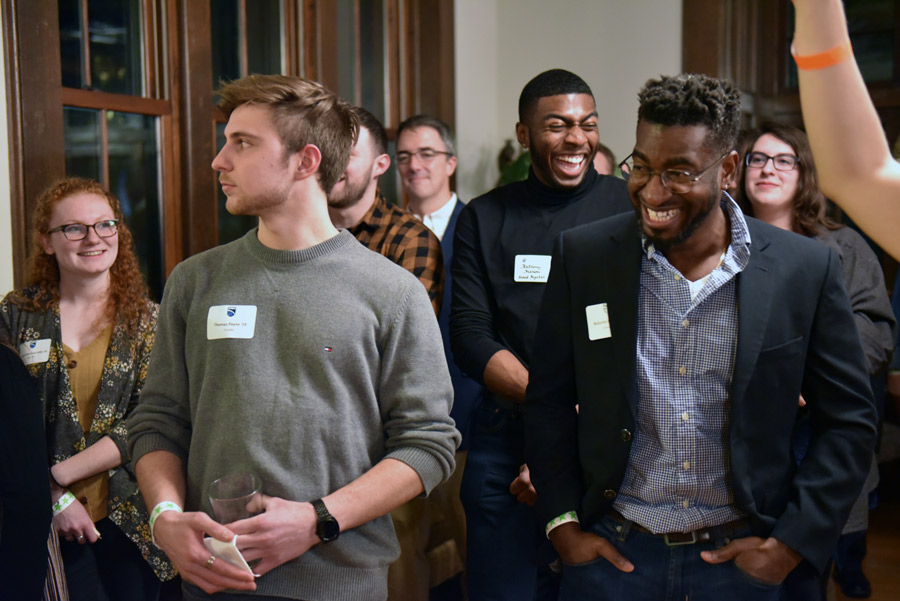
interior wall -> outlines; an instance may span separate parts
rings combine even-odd
[[[8,129],[7,114],[7,95],[5,74],[0,72],[0,296],[4,295],[13,288],[12,234],[11,222],[10,175]],[[4,45],[0,42],[0,62],[6,69],[6,60],[4,50]],[[0,11],[0,30],[2,30],[2,11]]]
[[[534,76],[549,68],[565,68],[581,76],[592,88],[598,108],[601,141],[612,149],[619,161],[629,154],[633,146],[637,107],[637,92],[648,78],[681,72],[682,25],[682,0],[659,2],[655,0],[568,0],[553,2],[542,0],[455,0],[456,104],[456,124],[459,152],[457,187],[460,198],[466,201],[494,187],[498,176],[497,157],[508,138],[515,143],[514,128],[517,118],[518,97],[523,86]]]

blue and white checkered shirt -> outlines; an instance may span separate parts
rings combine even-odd
[[[738,318],[735,294],[737,274],[747,266],[750,254],[749,231],[740,209],[725,192],[721,204],[730,221],[731,241],[719,266],[705,279],[690,283],[645,239],[640,282],[636,371],[638,389],[635,432],[625,477],[614,507],[627,518],[656,533],[687,532],[726,523],[744,516],[732,503],[727,436],[730,388],[736,352]]]

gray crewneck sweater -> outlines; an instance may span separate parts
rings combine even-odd
[[[427,492],[452,473],[459,436],[449,416],[452,391],[437,324],[425,290],[415,277],[383,257],[364,248],[346,231],[316,246],[298,251],[278,251],[261,245],[255,229],[237,241],[191,257],[176,267],[166,285],[150,369],[138,406],[127,424],[133,461],[156,449],[176,453],[187,464],[187,510],[210,510],[204,491],[209,482],[230,473],[250,470],[261,477],[265,494],[297,501],[308,501],[328,494],[354,480],[386,456],[405,462],[419,473]],[[341,534],[336,542],[319,545],[258,579],[257,593],[309,600],[372,600],[386,597],[386,568],[400,553],[388,515]],[[214,338],[223,334],[223,323],[247,323],[229,333],[253,338]],[[247,318],[255,306],[255,319]]]

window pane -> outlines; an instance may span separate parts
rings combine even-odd
[[[280,4],[280,0],[247,0],[246,5],[246,18],[247,22],[246,31],[247,38],[246,42],[248,65],[248,74],[256,73],[265,74],[278,74],[282,72],[282,16]]]
[[[213,88],[217,89],[222,81],[228,81],[240,78],[239,5],[239,0],[211,0],[211,25],[212,47],[213,81]]]
[[[66,176],[77,176],[101,181],[101,138],[100,119],[101,111],[81,108],[64,107],[64,130],[66,165]]]
[[[79,88],[84,87],[84,75],[82,69],[82,35],[80,13],[81,2],[77,0],[59,0],[58,6],[59,12],[60,46],[61,51],[62,85],[66,87]]]
[[[354,6],[356,0],[337,0],[337,19],[336,23],[337,31],[338,69],[338,94],[352,104],[356,104],[356,83],[355,79],[357,50],[356,45],[356,20]]]
[[[89,0],[88,9],[90,40],[91,85],[96,89],[104,91],[138,96],[143,94],[143,64],[141,16],[141,0]]]
[[[218,238],[219,244],[225,244],[241,237],[247,232],[257,226],[257,218],[253,216],[249,216],[233,215],[227,211],[226,206],[227,196],[222,192],[221,187],[218,186]],[[220,149],[225,145],[225,138],[224,133],[225,127],[225,123],[216,123],[217,133],[217,148]]]
[[[107,115],[107,123],[109,143],[109,188],[119,198],[126,221],[133,234],[135,246],[141,268],[147,278],[153,298],[158,301],[161,297],[163,282],[163,263],[160,194],[160,156],[158,138],[158,117],[109,111]]]
[[[385,119],[385,105],[384,8],[382,0],[360,1],[360,32],[361,88],[362,106],[374,114],[384,123]]]

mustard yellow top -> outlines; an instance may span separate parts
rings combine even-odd
[[[63,352],[80,425],[85,434],[89,432],[96,410],[103,368],[113,329],[110,324],[89,344],[77,352],[63,344]],[[72,484],[69,489],[72,493],[85,507],[94,523],[107,516],[107,505],[109,482],[108,471],[93,476]]]

